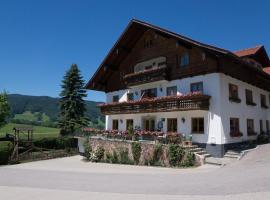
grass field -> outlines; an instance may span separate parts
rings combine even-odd
[[[46,127],[40,126],[34,126],[18,124],[10,123],[4,126],[5,127],[0,128],[0,137],[6,136],[5,135],[6,133],[13,134],[13,127],[18,126],[16,127],[21,127],[25,126],[29,127],[29,126],[33,128],[33,135],[34,139],[57,137],[59,136],[59,129],[55,128]],[[22,137],[24,137],[27,135],[23,134],[22,133]]]

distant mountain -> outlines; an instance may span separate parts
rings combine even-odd
[[[26,116],[30,116],[32,112],[34,116],[43,115],[48,116],[46,119],[49,117],[49,121],[56,122],[58,117],[59,109],[59,98],[55,98],[46,96],[34,96],[15,94],[9,94],[8,96],[8,100],[11,106],[11,118],[13,119],[20,120]],[[87,112],[86,114],[87,116],[93,124],[104,124],[104,117],[100,112],[99,108],[96,106],[101,102],[87,101],[86,102],[87,108]],[[36,119],[32,117],[32,121]],[[24,119],[27,120],[29,119]]]

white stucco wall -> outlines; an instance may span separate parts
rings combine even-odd
[[[112,129],[112,119],[119,119],[119,130],[126,130],[126,119],[134,119],[134,127],[138,126],[142,127],[142,117],[149,116],[154,116],[156,120],[156,127],[158,122],[161,118],[165,118],[166,121],[164,123],[163,131],[167,132],[167,118],[178,118],[178,132],[186,135],[193,134],[193,141],[201,143],[212,143],[221,144],[221,137],[219,133],[221,132],[220,106],[220,74],[214,73],[210,74],[192,77],[179,80],[167,81],[163,81],[147,84],[142,85],[126,90],[117,91],[109,93],[107,93],[107,102],[112,102],[113,95],[119,95],[119,101],[122,102],[127,100],[127,92],[134,92],[134,99],[137,100],[140,98],[141,90],[152,88],[157,88],[157,97],[166,96],[166,88],[172,86],[177,86],[177,94],[186,94],[190,92],[190,84],[197,82],[203,82],[204,94],[207,94],[211,96],[210,103],[210,111],[186,111],[153,113],[136,114],[122,115],[114,115],[106,116],[106,129],[108,130]],[[204,117],[205,129],[205,134],[195,134],[191,132],[191,117]],[[185,118],[185,123],[182,122],[182,118]],[[136,97],[135,93],[139,94]],[[120,124],[120,118],[122,122]]]
[[[222,141],[224,143],[240,142],[256,138],[256,136],[247,136],[247,124],[246,119],[254,119],[254,126],[255,132],[260,133],[259,120],[263,120],[263,130],[266,131],[266,122],[267,118],[269,119],[270,108],[267,109],[261,108],[260,94],[266,95],[266,103],[269,107],[269,95],[270,93],[266,91],[256,87],[244,82],[225,75],[221,73],[221,100],[222,110],[221,115],[223,127],[222,127],[224,134]],[[234,138],[230,137],[230,117],[239,118],[239,122],[240,130],[243,133],[243,137],[239,138]],[[241,103],[230,102],[228,98],[229,96],[229,82],[238,86],[238,90],[239,98],[241,99]],[[253,101],[258,105],[254,106],[250,106],[246,104],[245,88],[246,89],[252,90],[253,96]]]
[[[263,120],[263,129],[266,130],[266,119],[270,120],[270,108],[266,109],[261,108],[260,101],[260,94],[266,95],[266,102],[269,107],[269,92],[263,90],[239,80],[233,78],[229,76],[219,73],[210,74],[191,77],[179,80],[167,81],[163,81],[137,86],[129,89],[107,93],[107,102],[112,102],[112,97],[115,95],[119,95],[119,101],[122,102],[127,100],[127,92],[134,92],[134,99],[136,100],[140,99],[141,90],[151,88],[157,88],[157,93],[158,97],[162,96],[166,96],[166,88],[172,86],[177,86],[177,90],[178,94],[186,94],[190,92],[190,84],[196,82],[203,82],[204,94],[211,95],[210,103],[210,107],[209,111],[186,111],[153,113],[121,115],[114,115],[106,116],[106,129],[108,130],[112,129],[112,119],[122,119],[123,123],[119,123],[119,130],[125,130],[126,126],[126,119],[134,119],[134,126],[142,126],[142,122],[141,118],[145,116],[156,116],[156,124],[162,118],[178,118],[178,132],[188,135],[191,134],[193,135],[193,141],[201,143],[208,143],[223,144],[227,143],[240,142],[255,138],[257,136],[247,136],[247,127],[246,122],[247,118],[254,119],[254,127],[256,132],[259,133],[259,119]],[[191,117],[204,117],[205,127],[205,134],[194,134],[191,131]],[[234,138],[230,137],[230,117],[234,117],[239,118],[240,126],[240,130],[244,135],[242,138]],[[229,83],[238,85],[239,97],[241,99],[241,103],[234,103],[229,101]],[[245,89],[250,89],[253,93],[253,99],[257,106],[250,106],[246,105]],[[165,121],[163,129],[166,133],[167,127],[167,121]],[[181,118],[185,118],[185,123],[182,122]],[[136,92],[139,95],[135,95]]]

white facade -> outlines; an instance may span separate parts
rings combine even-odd
[[[157,127],[158,122],[165,118],[162,131],[167,132],[167,118],[177,118],[177,132],[187,136],[191,134],[194,142],[206,144],[215,144],[220,145],[230,143],[241,142],[257,138],[254,136],[247,136],[247,119],[253,119],[255,132],[260,133],[259,119],[263,121],[263,130],[266,131],[266,120],[270,120],[270,109],[261,108],[260,94],[266,95],[266,103],[269,107],[270,99],[269,92],[228,76],[221,73],[211,73],[213,74],[201,75],[179,80],[167,81],[162,81],[136,86],[129,89],[107,93],[106,98],[107,103],[111,103],[113,100],[113,96],[118,95],[119,97],[119,102],[127,101],[127,93],[134,93],[134,100],[139,100],[141,97],[141,90],[155,88],[157,88],[157,97],[166,96],[166,88],[172,86],[177,86],[177,95],[186,94],[190,92],[190,83],[203,82],[203,93],[211,96],[209,111],[203,111],[199,110],[195,111],[185,111],[169,112],[151,113],[131,114],[109,115],[106,116],[106,130],[112,130],[112,120],[119,120],[118,127],[122,131],[126,130],[126,119],[133,119],[133,127],[137,126],[142,127],[142,119],[146,117],[151,117],[155,119],[155,126]],[[192,133],[191,123],[191,119],[197,117],[204,117],[204,134]],[[239,118],[240,131],[244,134],[242,137],[230,137],[230,118]],[[238,86],[238,93],[242,103],[236,103],[229,101],[229,83],[234,84]],[[258,105],[254,106],[250,106],[246,104],[245,88],[253,91],[253,101]]]

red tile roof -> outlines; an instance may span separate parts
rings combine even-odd
[[[240,57],[251,55],[253,55],[264,46],[260,45],[258,46],[249,48],[241,50],[236,51],[233,53]]]
[[[263,68],[263,71],[269,74],[270,74],[270,67],[267,67]]]

